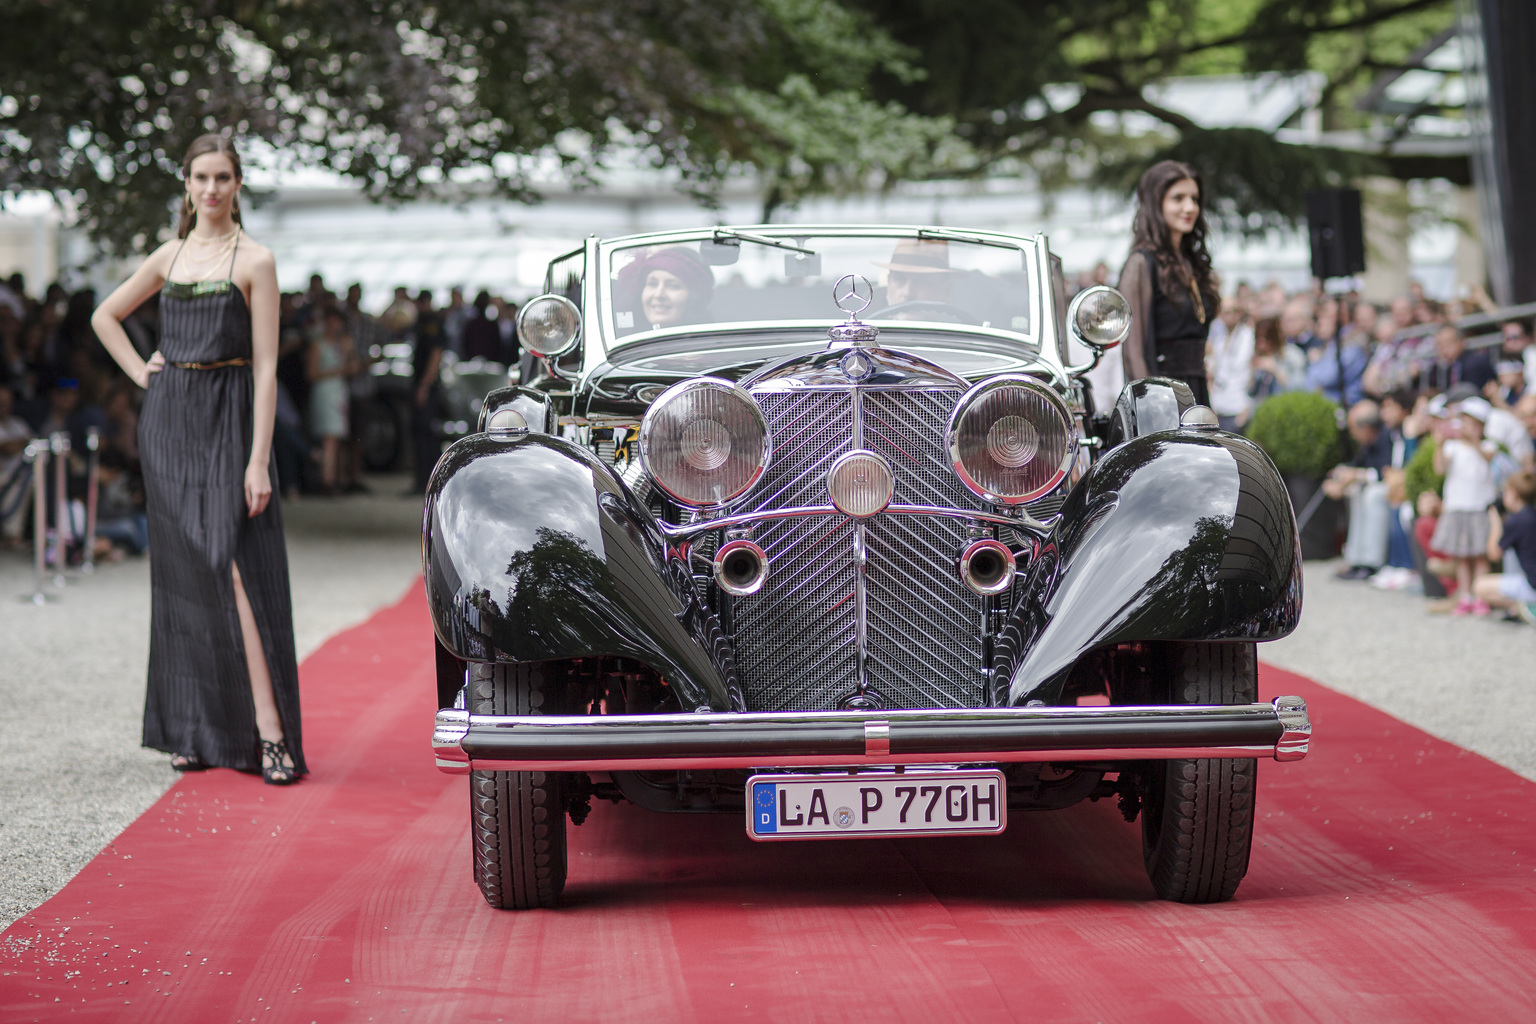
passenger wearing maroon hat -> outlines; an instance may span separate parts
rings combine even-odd
[[[665,248],[653,252],[623,268],[616,277],[616,307],[619,329],[656,329],[701,321],[713,296],[714,281],[710,270],[694,252],[682,248]]]

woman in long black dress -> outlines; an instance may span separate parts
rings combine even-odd
[[[1119,288],[1131,302],[1135,332],[1122,348],[1127,382],[1149,376],[1170,377],[1188,383],[1198,404],[1210,404],[1205,360],[1209,323],[1219,309],[1219,292],[1206,242],[1203,185],[1198,171],[1186,163],[1163,160],[1145,171],[1138,186],[1131,253],[1120,275]]]
[[[244,236],[239,217],[240,162],[228,138],[207,134],[192,142],[182,163],[186,189],[177,239],[162,246],[98,308],[92,323],[110,354],[146,393],[138,427],[149,523],[152,591],[151,639],[143,744],[173,754],[172,767],[184,771],[216,766],[261,771],[267,783],[287,785],[307,771],[301,747],[299,699],[286,552],[271,449],[275,401],[279,295],[272,253]],[[121,326],[122,319],[158,290],[160,297],[160,347],[147,362],[138,355]]]

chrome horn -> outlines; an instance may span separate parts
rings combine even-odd
[[[713,560],[714,579],[723,591],[734,596],[746,596],[756,593],[762,586],[768,576],[768,560],[764,551],[750,540],[738,539],[729,541],[720,547]]]
[[[1012,551],[1003,543],[995,539],[986,538],[974,541],[968,545],[960,555],[958,565],[960,577],[968,589],[979,595],[988,596],[1004,592],[1011,586],[1016,572],[1016,562]]]

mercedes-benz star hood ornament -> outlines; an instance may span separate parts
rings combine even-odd
[[[846,314],[848,320],[829,329],[829,336],[833,344],[849,344],[862,347],[872,346],[878,334],[878,329],[858,320],[857,316],[871,305],[874,295],[874,288],[867,279],[859,275],[849,274],[840,278],[833,286],[833,299],[837,307]]]

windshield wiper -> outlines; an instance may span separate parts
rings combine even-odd
[[[968,234],[948,229],[936,228],[924,228],[918,230],[919,238],[961,242],[979,245],[1006,248],[1016,251],[1023,251],[1019,245],[998,239],[992,239]]]
[[[739,241],[747,241],[766,246],[777,248],[810,256],[818,255],[817,251],[771,237],[748,232],[742,232],[734,229],[716,228],[714,232],[714,239],[717,243],[727,239]]]

